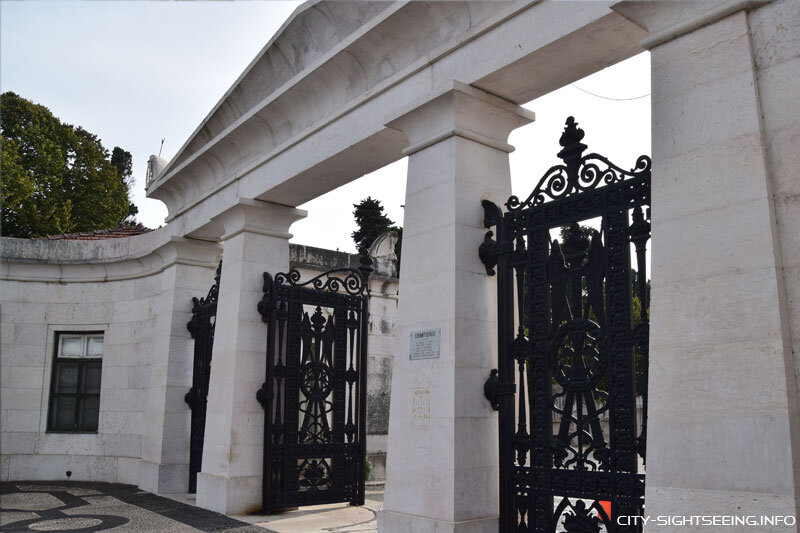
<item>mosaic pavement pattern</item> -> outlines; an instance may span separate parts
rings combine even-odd
[[[133,486],[115,484],[72,482],[0,482],[0,532],[57,531],[84,533],[107,531],[122,532],[174,532],[179,533],[202,532],[264,533],[270,530],[242,522],[226,516],[142,491]]]

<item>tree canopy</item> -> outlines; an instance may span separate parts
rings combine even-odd
[[[119,226],[139,210],[129,201],[129,188],[132,183],[131,154],[117,147],[111,155],[95,135],[80,127],[62,123],[48,108],[25,99],[12,92],[0,94],[0,146],[2,150],[0,161],[0,204],[2,208],[0,232],[5,236],[27,238],[78,231],[88,231]]]
[[[353,213],[358,229],[351,234],[359,254],[366,254],[369,248],[376,238],[390,230],[397,229],[392,225],[395,223],[384,214],[384,209],[379,200],[370,198],[369,196],[357,204],[353,205],[354,209]]]

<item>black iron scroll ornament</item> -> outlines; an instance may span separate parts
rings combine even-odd
[[[202,457],[210,373],[220,279],[222,268],[222,261],[220,261],[216,271],[214,281],[205,298],[192,297],[192,318],[187,324],[187,328],[195,342],[194,349],[192,386],[183,399],[192,410],[190,436],[190,464],[189,493],[196,493],[196,485],[197,475],[202,466]]]
[[[646,244],[650,238],[650,157],[640,156],[632,170],[625,170],[597,153],[584,154],[583,131],[570,116],[560,138],[562,164],[551,167],[524,201],[512,195],[505,204],[505,213],[494,203],[484,200],[484,223],[488,231],[478,253],[489,275],[497,275],[498,305],[498,367],[488,378],[483,392],[499,412],[500,486],[500,532],[641,532],[641,525],[634,520],[617,521],[615,517],[641,515],[644,507],[644,466],[647,420],[648,307]],[[587,227],[578,224],[593,219]]]
[[[359,269],[333,269],[304,282],[297,270],[272,275],[264,273],[263,297],[257,309],[268,326],[266,379],[256,396],[265,411],[264,439],[263,510],[267,513],[294,506],[341,502],[363,505],[364,497],[366,446],[366,385],[369,285],[372,261],[367,257],[361,257]]]

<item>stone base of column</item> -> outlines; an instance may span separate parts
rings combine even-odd
[[[715,527],[699,525],[668,525],[655,523],[655,517],[660,516],[688,520],[693,515],[701,515],[705,517],[749,517],[758,521],[755,525],[726,525],[723,530],[752,533],[797,533],[798,529],[794,523],[795,513],[795,501],[791,495],[732,491],[725,491],[664,487],[647,487],[647,506],[646,513],[653,520],[643,528],[645,533],[673,533],[678,529],[683,533],[706,533]],[[761,525],[762,516],[767,520],[787,518],[790,525],[778,521]]]
[[[225,477],[201,472],[198,476],[197,483],[197,493],[196,506],[224,514],[247,514],[259,511],[262,507],[261,497],[262,481],[262,476]]]
[[[383,533],[406,533],[410,532],[419,533],[498,533],[498,517],[485,518],[473,520],[456,522],[444,521],[431,518],[384,510],[378,513],[378,532]]]
[[[139,463],[139,476],[138,487],[149,492],[165,494],[185,493],[188,491],[189,477],[189,464],[160,464],[149,461],[141,460]]]

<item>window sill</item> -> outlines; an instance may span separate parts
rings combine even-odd
[[[46,430],[45,434],[68,434],[89,435],[94,435],[98,434],[98,430]]]

